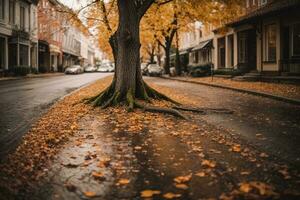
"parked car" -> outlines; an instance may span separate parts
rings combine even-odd
[[[91,65],[87,65],[84,69],[84,72],[94,72],[98,69],[96,67]]]
[[[84,69],[79,65],[74,65],[70,67],[67,67],[65,70],[65,74],[80,74],[84,72]]]
[[[97,72],[114,72],[115,68],[115,67],[114,63],[105,63],[101,65],[100,65],[97,70]]]
[[[149,64],[147,63],[141,63],[141,69],[142,75],[147,75],[148,68],[147,70],[147,68]]]
[[[161,76],[163,72],[163,68],[156,64],[149,64],[147,68],[148,72],[146,73],[150,76]]]

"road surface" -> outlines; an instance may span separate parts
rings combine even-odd
[[[57,100],[76,89],[99,79],[107,76],[111,74],[99,73],[92,73],[88,74],[86,73],[79,75],[67,75],[43,78],[22,79],[18,80],[2,81],[0,83],[0,158],[7,154],[8,151],[15,148],[20,141],[22,136],[26,133],[32,124]]]

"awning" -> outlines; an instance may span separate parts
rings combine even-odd
[[[49,48],[51,53],[56,53],[60,54],[61,52],[59,47],[55,45],[51,44],[50,43]]]
[[[208,41],[204,41],[200,43],[191,50],[191,51],[195,51],[200,50],[204,48],[208,48],[212,46],[212,40],[206,40]]]

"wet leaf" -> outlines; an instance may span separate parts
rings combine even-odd
[[[162,196],[167,199],[171,199],[178,198],[182,196],[181,194],[167,193]]]
[[[206,166],[212,168],[214,168],[216,166],[216,162],[207,160],[203,160],[201,164],[202,166]]]
[[[241,146],[239,145],[235,145],[232,147],[232,151],[235,152],[241,152]]]
[[[87,197],[91,198],[96,196],[96,193],[91,191],[86,191],[88,192],[84,192],[84,195]]]
[[[103,181],[104,179],[105,181],[105,177],[103,173],[99,172],[93,172],[92,175],[95,179]]]
[[[185,190],[189,188],[188,187],[186,184],[175,184],[175,186],[176,188]]]
[[[196,176],[201,177],[205,177],[206,176],[205,172],[199,172],[195,174]]]
[[[155,196],[153,195],[157,195],[161,193],[160,191],[156,190],[145,190],[141,192],[140,193],[142,198],[149,198]]]
[[[130,180],[128,179],[120,179],[117,184],[118,185],[126,185],[130,183]]]
[[[186,176],[179,176],[175,178],[174,177],[174,181],[177,183],[184,183],[190,181],[190,180],[192,176],[192,174],[190,174]]]

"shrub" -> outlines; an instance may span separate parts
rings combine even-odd
[[[21,76],[25,76],[30,73],[30,67],[28,66],[15,66],[14,68],[13,66],[13,71],[14,75]]]
[[[31,73],[36,74],[38,74],[38,72],[37,68],[31,67],[31,71],[30,69]]]
[[[199,77],[206,76],[211,74],[211,71],[212,63],[208,63],[200,65],[195,65],[189,66],[190,71],[190,75],[193,77]]]

